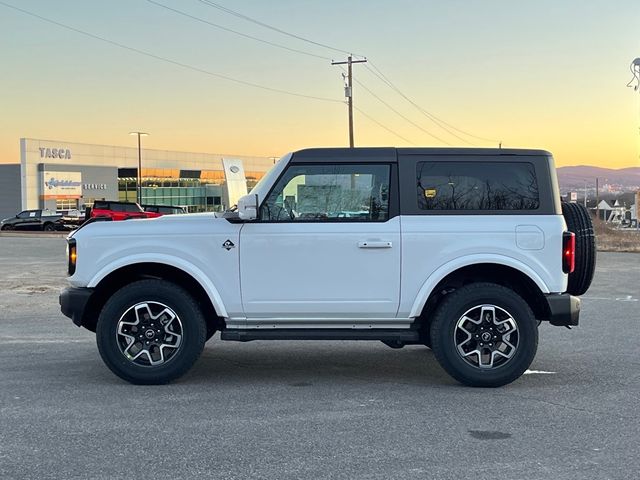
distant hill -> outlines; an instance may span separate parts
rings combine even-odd
[[[589,166],[568,166],[557,168],[558,177],[561,189],[565,190],[574,188],[579,189],[584,188],[585,180],[590,187],[595,186],[595,179],[599,178],[600,187],[605,184],[615,185],[619,185],[627,189],[636,189],[640,188],[640,167],[631,167],[619,169],[612,169]]]

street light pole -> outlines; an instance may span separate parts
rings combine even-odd
[[[137,135],[138,158],[137,179],[137,183],[136,194],[137,200],[136,200],[138,204],[142,204],[142,186],[141,163],[141,136],[147,136],[150,134],[143,132],[138,131],[134,131],[129,133],[129,135]]]

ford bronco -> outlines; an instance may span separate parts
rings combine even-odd
[[[162,384],[182,376],[199,357],[206,341],[219,331],[221,340],[378,340],[396,349],[414,343],[432,348],[436,359],[451,376],[469,386],[496,387],[517,380],[534,361],[540,323],[570,327],[578,324],[581,296],[591,284],[595,262],[595,241],[589,213],[580,205],[561,202],[552,154],[543,150],[432,148],[321,148],[303,150],[285,155],[237,205],[237,209],[222,214],[190,214],[122,222],[92,221],[68,236],[69,287],[60,294],[61,310],[77,324],[95,332],[99,351],[106,365],[119,377],[136,384]]]

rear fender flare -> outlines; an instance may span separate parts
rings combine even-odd
[[[437,268],[425,281],[421,287],[412,306],[409,317],[414,318],[420,315],[432,291],[440,281],[441,281],[448,275],[460,269],[471,265],[484,264],[497,264],[511,267],[521,272],[530,278],[538,287],[542,293],[550,293],[550,290],[543,280],[532,268],[520,261],[510,257],[501,255],[468,255],[456,259],[446,263]]]

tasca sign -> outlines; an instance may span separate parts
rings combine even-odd
[[[72,157],[71,150],[63,148],[50,148],[40,147],[39,149],[41,158],[46,158],[71,159]]]
[[[43,171],[43,187],[42,197],[45,198],[59,199],[70,198],[80,198],[82,195],[82,181],[81,172],[53,172]]]

